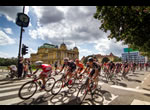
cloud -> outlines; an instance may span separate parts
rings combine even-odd
[[[6,34],[2,31],[0,29],[0,45],[6,45],[15,44],[15,40],[11,38]]]
[[[30,58],[30,54],[32,53],[36,53],[37,51],[31,48],[28,48],[28,54],[27,54],[23,57]]]
[[[4,28],[4,31],[8,34],[13,34],[12,29],[10,28]]]
[[[84,56],[92,55],[94,53],[92,51],[87,49],[83,49],[79,47],[78,46],[79,52],[79,59],[80,59]]]
[[[48,43],[59,45],[62,43],[62,39],[64,38],[68,48],[74,47],[74,45],[75,41],[78,45],[81,45],[87,43],[95,43],[94,49],[95,47],[97,51],[102,54],[108,54],[112,52],[117,55],[121,54],[122,47],[123,49],[124,47],[121,43],[117,43],[116,44],[114,40],[108,40],[107,37],[109,34],[109,32],[106,33],[101,30],[99,30],[100,22],[101,21],[95,20],[93,16],[96,11],[96,7],[94,6],[67,6],[63,7],[59,6],[60,7],[33,7],[38,19],[38,23],[37,21],[38,26],[36,29],[30,30],[29,31],[29,35],[34,39],[38,39],[46,41]],[[81,52],[81,54],[85,52],[87,54],[83,54],[86,56],[92,53],[92,50],[85,49],[81,49],[80,54]]]
[[[33,7],[35,14],[36,14],[41,25],[46,25],[50,23],[53,23],[58,22],[64,19],[64,13],[56,8],[57,7],[51,6],[40,6],[36,7]]]
[[[97,42],[94,47],[95,47],[95,49],[99,51],[99,53],[104,55],[109,54],[112,52],[113,54],[120,57],[123,51],[123,48],[127,48],[127,45],[123,45],[122,42],[116,42],[116,40],[114,39],[109,40],[106,38],[104,39],[102,39],[98,41]]]
[[[18,13],[23,11],[23,6],[0,6],[0,14],[4,15],[7,19],[7,20],[15,22],[17,16],[17,12]],[[27,5],[25,8],[25,14],[28,14],[29,10],[29,8]]]
[[[94,7],[78,7],[76,6],[74,7],[34,7],[34,9],[36,14],[40,20],[39,19],[39,24],[43,24],[42,20],[43,21],[46,21],[46,25],[41,26],[41,25],[36,29],[35,30],[31,30],[29,31],[29,35],[34,39],[40,39],[49,41],[53,43],[56,43],[56,41],[60,43],[60,40],[61,42],[63,38],[69,43],[72,41],[74,41],[78,43],[82,43],[89,42],[99,39],[101,39],[104,33],[98,29],[99,25],[99,24],[93,17],[93,15],[96,10],[96,8]],[[64,19],[60,21],[57,22],[53,21],[53,24],[51,20],[47,20],[47,18],[41,16],[43,16],[48,11],[53,15],[54,12],[55,17],[58,17],[59,13],[60,12],[56,13],[59,10],[64,11]],[[48,16],[51,17],[51,15]],[[52,9],[53,11],[50,10]],[[92,9],[92,13],[91,11]]]

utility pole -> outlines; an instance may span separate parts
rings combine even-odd
[[[20,41],[19,46],[18,59],[18,71],[19,69],[19,63],[21,51],[22,38],[23,25],[21,26],[20,35]],[[25,6],[23,6],[23,14],[25,10]]]

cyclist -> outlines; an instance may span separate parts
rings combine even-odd
[[[78,60],[80,59],[76,59],[75,61],[76,63],[76,67],[78,67],[76,72],[75,73],[76,77],[78,73],[79,74],[83,71],[84,67],[84,65]],[[82,78],[82,77],[83,76],[79,77]]]
[[[13,78],[16,73],[17,73],[17,69],[16,65],[11,65],[8,67],[10,70],[10,74],[11,72],[10,77],[11,78]]]
[[[36,61],[35,63],[37,70],[32,74],[36,74],[40,68],[41,70],[42,68],[42,71],[39,76],[39,80],[40,78],[43,82],[43,86],[42,84],[40,91],[44,89],[45,89],[45,82],[46,84],[45,78],[48,78],[46,77],[51,76],[52,70],[52,69],[51,65],[45,64],[43,64],[43,61]],[[30,75],[29,74],[29,76],[30,76]]]
[[[136,69],[136,63],[134,61],[133,66],[133,73]]]
[[[54,64],[55,70],[55,75],[57,75],[57,71],[56,73],[57,68],[58,64],[57,66],[58,62],[56,60]]]
[[[115,71],[117,75],[120,71],[120,63],[116,63],[115,67],[116,65],[116,71]]]
[[[129,65],[126,61],[124,64],[123,71],[123,77],[126,77],[127,72],[128,74],[129,69]]]
[[[72,74],[76,69],[76,65],[73,61],[69,61],[69,58],[64,58],[64,63],[62,68],[61,69],[59,73],[58,71],[58,74],[62,72],[65,66],[66,68],[67,66],[67,72],[65,76],[65,82],[67,78],[67,76],[69,76],[69,80],[68,78],[69,84],[71,84],[71,80],[70,80],[72,76]],[[64,85],[63,86],[64,88]]]
[[[109,66],[109,70],[111,74],[112,71],[112,74],[115,68],[115,63],[114,65],[113,61],[110,61]]]
[[[90,73],[89,72],[88,77],[92,78],[96,84],[94,88],[96,88],[98,84],[98,76],[97,78],[99,71],[100,73],[101,67],[98,63],[94,62],[94,59],[91,57],[89,57],[88,60],[85,70],[83,73],[87,72],[87,70],[91,68],[92,69]],[[89,89],[90,80],[88,83],[88,87]]]

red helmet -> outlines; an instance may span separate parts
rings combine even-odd
[[[77,62],[79,62],[79,59],[74,60]]]

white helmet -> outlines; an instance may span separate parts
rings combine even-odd
[[[39,66],[43,64],[43,61],[36,61],[35,64],[37,66]]]

